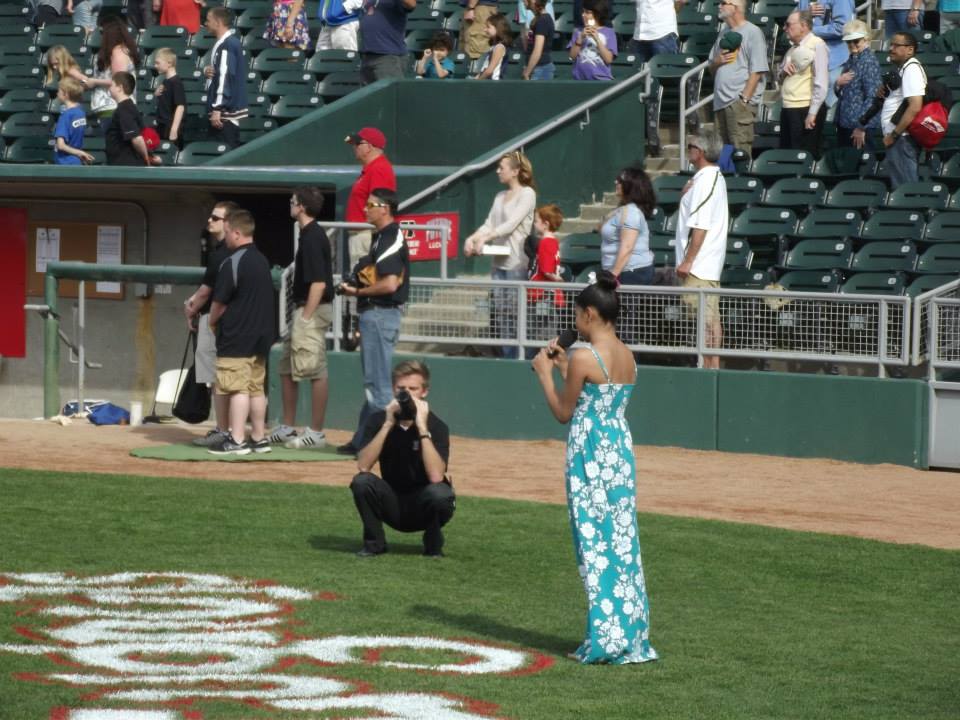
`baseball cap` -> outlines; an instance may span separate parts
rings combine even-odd
[[[151,127],[145,127],[141,132],[141,136],[149,151],[158,148],[161,144],[161,138],[155,129]]]
[[[379,129],[371,127],[365,127],[357,132],[347,136],[344,142],[356,145],[363,141],[367,142],[374,147],[383,150],[386,145],[386,140],[385,136]]]
[[[866,38],[867,36],[864,32],[857,30],[853,31],[843,35],[842,40],[845,42],[847,42]]]
[[[803,46],[795,46],[791,51],[790,58],[798,73],[803,71],[813,63],[815,52],[810,48]]]
[[[735,50],[741,47],[742,43],[742,36],[740,33],[733,31],[727,31],[721,38],[719,42],[719,48],[724,51],[727,52]]]

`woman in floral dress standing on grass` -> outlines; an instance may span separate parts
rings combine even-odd
[[[568,506],[579,572],[584,582],[588,603],[586,639],[570,656],[583,663],[625,664],[652,661],[658,657],[649,640],[649,608],[640,554],[636,512],[635,466],[631,434],[625,413],[636,378],[636,366],[632,353],[616,336],[615,323],[620,310],[615,277],[603,270],[596,283],[585,288],[575,300],[576,329],[589,344],[587,349],[568,354],[553,341],[535,357],[532,364],[542,385],[548,405],[558,421],[570,424],[567,446],[566,474]],[[555,387],[552,370],[556,366],[565,382],[561,391]],[[558,351],[552,359],[547,351]]]

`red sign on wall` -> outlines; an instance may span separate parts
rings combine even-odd
[[[23,307],[26,301],[27,219],[26,209],[12,208],[0,208],[0,245],[2,249],[4,262],[0,264],[0,355],[10,357],[25,357],[26,343],[26,315]]]
[[[396,217],[402,228],[405,225],[425,225],[434,226],[440,228],[445,227],[449,230],[447,245],[447,259],[457,258],[459,242],[459,213],[455,212],[440,213],[409,214]],[[409,250],[409,257],[411,261],[438,261],[441,257],[442,235],[441,231],[405,229],[405,235]]]

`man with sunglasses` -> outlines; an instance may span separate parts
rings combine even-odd
[[[339,290],[344,296],[357,298],[359,319],[361,359],[365,397],[359,416],[358,427],[351,441],[337,448],[337,453],[355,456],[362,445],[364,429],[370,416],[386,407],[393,398],[391,374],[393,353],[399,336],[402,310],[409,294],[409,251],[403,232],[394,217],[398,210],[398,197],[394,191],[386,188],[375,188],[371,192],[364,208],[366,219],[374,228],[369,254],[363,257],[354,268],[349,282],[340,283]]]
[[[899,68],[900,86],[887,92],[881,111],[881,127],[883,134],[883,143],[886,150],[886,164],[893,190],[903,183],[918,181],[919,147],[907,131],[911,123],[923,106],[927,79],[920,61],[915,58],[917,41],[913,33],[895,33],[889,46],[890,61]],[[886,87],[881,85],[877,96],[882,96]]]
[[[206,267],[201,286],[184,302],[184,313],[187,319],[188,327],[198,333],[196,345],[195,362],[196,382],[205,384],[215,390],[216,376],[216,341],[209,324],[211,298],[220,266],[231,252],[225,242],[225,219],[228,214],[240,208],[232,201],[222,201],[215,205],[207,220],[205,235],[202,239],[202,257]],[[203,437],[194,439],[194,445],[208,447],[221,441],[228,434],[228,396],[213,392],[216,426]]]

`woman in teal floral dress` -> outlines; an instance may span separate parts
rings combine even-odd
[[[637,374],[632,352],[616,337],[615,324],[619,309],[615,277],[604,270],[595,284],[586,287],[576,298],[576,328],[590,346],[569,355],[553,342],[533,359],[533,366],[543,387],[548,405],[558,421],[570,424],[567,443],[566,474],[568,506],[579,571],[585,586],[588,602],[586,638],[571,656],[583,663],[637,663],[658,659],[649,641],[649,607],[641,561],[636,514],[635,466],[631,435],[625,414]],[[553,367],[558,369],[565,385],[559,390],[554,386]],[[548,349],[559,351],[551,359]]]

